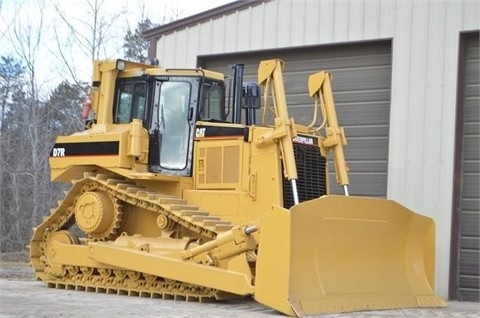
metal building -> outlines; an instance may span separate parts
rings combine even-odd
[[[480,302],[479,286],[480,212],[480,82],[479,33],[480,27],[480,1],[449,1],[313,0],[259,0],[254,1],[238,1],[150,30],[143,35],[152,42],[150,55],[158,58],[162,66],[187,68],[200,67],[231,73],[227,65],[244,63],[246,80],[253,80],[259,60],[276,57],[286,60],[285,81],[288,102],[294,116],[299,119],[310,111],[306,85],[308,75],[318,70],[330,70],[334,77],[333,87],[341,126],[345,127],[349,144],[346,152],[351,172],[351,194],[384,197],[395,200],[415,211],[434,218],[436,222],[437,240],[436,262],[437,274],[436,290],[439,295],[446,298]]]

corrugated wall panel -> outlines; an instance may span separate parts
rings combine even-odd
[[[355,2],[350,2],[348,9],[348,19],[349,17],[348,26],[348,30],[347,30],[349,38],[364,38],[365,18],[365,3],[362,1],[357,1]]]
[[[377,18],[379,22],[378,23],[378,38],[390,37],[394,37],[395,33],[395,28],[398,22],[398,13],[397,4],[392,1],[379,1],[379,13]]]
[[[233,51],[237,50],[237,43],[234,41],[228,41],[225,39],[233,38],[237,38],[238,36],[237,32],[241,31],[238,26],[239,22],[239,12],[235,12],[232,17],[232,25],[236,25],[236,27],[226,28],[222,28],[221,31],[225,34],[222,34],[222,40],[225,44],[224,49],[228,51]],[[227,20],[225,16],[223,18],[223,22],[226,27],[227,21]],[[248,24],[249,26],[248,22],[246,25],[246,29],[248,30]],[[249,19],[246,21],[250,21]]]
[[[251,19],[248,23],[251,25],[250,29],[250,33],[245,33],[246,42],[239,42],[239,45],[241,45],[237,51],[256,50],[263,47],[264,37],[265,36],[263,30],[266,23],[264,15],[264,10],[255,10],[251,7],[248,11],[250,12]],[[243,31],[243,27],[239,25],[239,29],[240,27]],[[264,4],[261,4],[262,8],[264,7]],[[212,53],[211,51],[207,53]]]
[[[223,18],[216,19],[211,21],[211,45],[212,45],[211,49],[215,51],[225,50],[225,43],[227,43],[227,40],[225,36],[226,32],[225,33],[226,28],[225,21],[225,17],[221,17]],[[232,15],[230,18],[234,20],[236,19],[236,15]]]
[[[407,103],[402,107],[405,109],[407,121],[404,127],[406,130],[405,148],[402,155],[405,156],[403,169],[405,176],[405,182],[403,192],[406,196],[408,202],[422,202],[422,196],[426,194],[419,190],[425,178],[418,178],[423,175],[427,159],[423,151],[426,140],[420,134],[425,124],[424,110],[425,106],[427,51],[427,44],[425,40],[428,38],[428,29],[424,25],[424,20],[426,17],[428,3],[418,1],[413,3],[410,10],[411,18],[411,22],[409,26],[411,46],[408,53],[409,60],[408,81],[405,83],[408,88],[408,93],[409,97]],[[415,207],[415,211],[422,211],[424,207],[420,205]]]
[[[318,44],[321,30],[323,30],[319,26],[321,22],[321,14],[320,9],[318,4],[312,1],[305,1],[304,7],[305,9],[305,18],[304,28],[305,28],[303,32],[305,41],[304,45],[309,45]],[[307,29],[310,36],[306,36]]]
[[[335,42],[333,36],[334,23],[335,19],[334,12],[334,7],[335,5],[333,1],[321,1],[323,2],[318,2],[320,14],[319,18],[319,32],[318,43],[328,43]],[[307,33],[310,30],[306,30]]]
[[[211,20],[207,22],[209,23],[202,24],[201,27],[200,32],[201,30],[200,37],[202,45],[202,51],[206,50],[210,51],[223,50],[223,46],[222,46],[224,38],[223,37],[219,38],[215,38],[213,32],[212,28],[213,20]],[[215,45],[213,44],[216,43]]]
[[[306,6],[295,3],[291,8],[291,15],[295,21],[292,23],[292,27],[290,31],[290,37],[289,46],[304,46],[306,41],[305,36],[306,35],[305,30],[310,26],[305,23],[306,19]]]
[[[432,94],[431,91],[442,91],[443,82],[438,79],[443,79],[445,71],[443,67],[437,67],[445,64],[445,50],[440,50],[436,49],[437,45],[441,43],[445,43],[445,32],[443,32],[445,25],[441,24],[446,13],[446,7],[444,3],[433,7],[429,6],[428,10],[426,27],[427,31],[425,41],[426,45],[425,48],[426,52],[424,69],[425,69],[424,101],[421,105],[423,109],[423,155],[423,171],[421,188],[430,187],[431,191],[424,192],[423,196],[423,200],[427,202],[436,202],[440,187],[440,184],[430,184],[432,180],[438,177],[439,170],[438,157],[427,155],[441,152],[443,140],[438,132],[439,127],[444,120],[442,117],[442,113],[438,111],[439,107],[443,102],[444,94]],[[431,209],[427,203],[420,207],[423,209]],[[442,32],[438,32],[440,26]]]
[[[271,48],[274,45],[280,47],[286,47],[291,46],[292,35],[293,27],[292,20],[292,12],[294,4],[289,1],[285,2],[279,2],[277,8],[277,12],[269,12],[269,15],[267,17],[267,24],[274,15],[276,20],[278,21],[276,25],[276,29],[274,34],[275,44],[270,45]]]
[[[477,29],[480,24],[480,2],[471,0],[469,1],[464,1],[462,8],[462,14],[461,18],[462,18],[463,25],[462,25],[464,30],[472,30]]]
[[[172,50],[174,52],[181,52],[183,51],[188,52],[191,42],[188,32],[181,32],[177,35],[175,43]],[[188,55],[186,55],[182,54],[182,55],[177,56],[178,62],[183,64],[187,64],[186,63],[188,59]]]
[[[349,27],[349,2],[345,1],[332,1],[333,5],[333,31],[332,29],[333,37],[333,41],[339,41],[339,39],[349,39],[348,33]]]
[[[366,38],[378,38],[379,36],[380,19],[379,12],[381,8],[380,2],[374,1],[365,1],[364,5],[363,16],[363,21],[359,22],[363,25],[363,32],[362,36]],[[352,23],[352,25],[354,28],[356,24]]]

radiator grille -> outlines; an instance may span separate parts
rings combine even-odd
[[[298,143],[294,143],[294,150],[298,176],[297,187],[299,202],[310,200],[326,194],[326,161],[325,157],[321,156],[319,147]],[[287,209],[294,205],[292,189],[290,180],[283,179],[283,187],[284,207]]]

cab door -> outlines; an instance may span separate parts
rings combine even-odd
[[[200,78],[196,77],[178,77],[170,76],[158,78],[155,82],[155,91],[153,105],[153,112],[150,129],[149,170],[152,172],[162,173],[170,175],[191,176],[193,136],[194,130],[194,122],[198,101],[198,97]]]

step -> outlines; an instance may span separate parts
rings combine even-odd
[[[149,195],[153,193],[153,192],[146,190],[141,190],[137,192],[136,195],[143,198],[148,198]]]
[[[127,182],[128,183],[120,183],[116,185],[116,189],[119,190],[125,190],[132,186],[132,184]]]
[[[191,210],[198,210],[198,206],[189,205],[181,204],[173,204],[168,208],[173,211]]]
[[[180,213],[181,216],[208,216],[209,214],[209,213],[204,211],[188,210],[181,210]]]
[[[232,226],[231,222],[230,221],[214,220],[205,220],[204,223],[205,226],[209,226],[224,225],[228,225]]]
[[[129,182],[123,179],[117,179],[109,178],[111,179],[107,179],[106,181],[108,185],[116,185],[120,183],[127,183]]]
[[[161,197],[155,200],[160,204],[168,204],[176,206],[185,206],[187,202],[186,200],[180,199],[173,197]]]
[[[89,172],[84,172],[83,174],[84,178],[88,178],[95,177],[96,175],[95,173]]]
[[[193,215],[192,217],[192,221],[196,222],[207,221],[220,221],[220,217],[214,216],[197,215]]]
[[[133,187],[131,186],[126,189],[127,194],[128,193],[131,194],[135,194],[139,192],[145,191],[145,188],[141,187]]]
[[[234,226],[231,224],[227,225],[229,224],[218,224],[214,226],[215,231],[221,232],[231,230]]]
[[[97,174],[96,177],[97,179],[103,181],[107,181],[110,177],[111,179],[111,175],[103,174]]]

